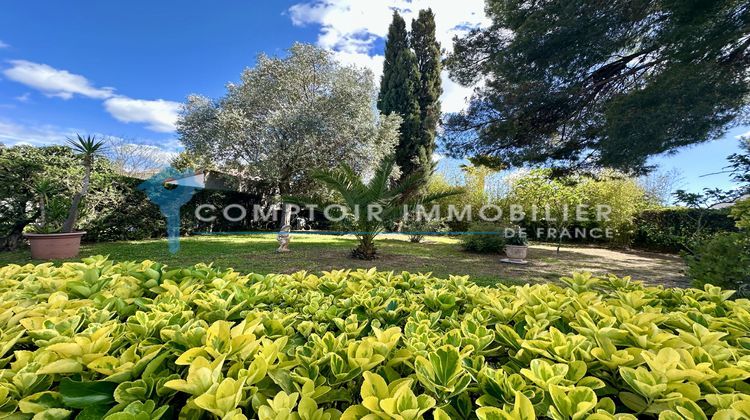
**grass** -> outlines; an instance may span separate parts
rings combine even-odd
[[[374,261],[362,261],[349,258],[349,253],[356,245],[356,239],[350,236],[306,234],[292,234],[291,253],[276,254],[277,243],[275,234],[199,236],[182,238],[180,251],[174,255],[169,254],[165,239],[123,242],[88,244],[82,245],[81,256],[108,255],[115,260],[155,260],[177,268],[203,262],[213,262],[216,267],[232,268],[243,273],[290,273],[302,270],[314,273],[345,268],[372,268],[388,271],[430,272],[439,277],[454,275],[469,275],[477,284],[486,284],[554,281],[574,271],[586,270],[600,273],[611,272],[620,276],[627,275],[652,283],[683,286],[682,264],[679,258],[660,254],[617,251],[587,247],[563,247],[559,255],[552,246],[532,245],[529,249],[529,265],[514,265],[502,263],[500,255],[483,255],[464,252],[456,239],[448,237],[428,237],[424,243],[412,244],[402,235],[384,235],[376,241],[381,257]],[[15,263],[40,262],[31,260],[28,250],[0,253],[0,265]]]

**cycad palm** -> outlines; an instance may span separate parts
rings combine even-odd
[[[68,215],[62,227],[62,232],[67,233],[73,230],[79,214],[79,207],[83,197],[87,194],[89,187],[94,158],[100,151],[105,143],[94,136],[89,136],[83,137],[78,134],[75,140],[69,139],[68,142],[73,150],[82,157],[84,166],[84,177],[82,183],[81,190],[74,195]]]
[[[348,216],[354,234],[359,241],[359,246],[351,253],[354,258],[371,259],[376,258],[375,237],[403,217],[410,204],[405,202],[405,197],[413,197],[424,184],[425,178],[417,174],[404,178],[394,186],[390,176],[394,167],[394,158],[386,158],[380,164],[372,178],[366,182],[350,166],[343,164],[333,170],[313,172],[312,177],[339,194],[341,201],[336,203],[343,208]],[[444,197],[460,193],[458,189],[419,197],[420,204],[426,204]],[[289,201],[304,205],[310,202],[303,199],[287,198]]]

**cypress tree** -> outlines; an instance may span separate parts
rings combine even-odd
[[[384,114],[398,113],[403,119],[400,132],[399,143],[396,150],[396,161],[402,172],[402,177],[409,175],[420,168],[420,162],[418,146],[420,135],[420,109],[418,95],[420,80],[417,58],[410,48],[405,20],[395,11],[385,46],[385,57],[383,73],[378,101],[378,108]]]
[[[420,108],[420,123],[418,143],[415,147],[420,164],[426,173],[430,173],[434,168],[432,157],[435,147],[435,138],[437,126],[441,113],[439,98],[442,92],[440,73],[441,73],[441,52],[440,45],[436,38],[436,31],[435,18],[431,9],[420,10],[417,20],[412,20],[411,45],[415,53],[420,79],[417,95]]]

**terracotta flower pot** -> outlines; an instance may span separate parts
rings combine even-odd
[[[521,261],[525,260],[527,256],[528,246],[522,245],[506,245],[504,249],[507,257],[511,260],[517,261]]]
[[[41,260],[60,259],[73,258],[78,256],[80,248],[81,238],[86,232],[81,232],[61,233],[47,234],[25,233],[24,236],[29,239],[32,258]]]

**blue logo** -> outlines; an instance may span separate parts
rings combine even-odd
[[[202,174],[197,174],[191,170],[181,172],[171,167],[167,167],[140,184],[136,187],[145,193],[151,202],[158,206],[162,214],[166,218],[167,226],[168,245],[170,253],[174,254],[180,250],[180,208],[189,201],[196,192],[204,187]]]

